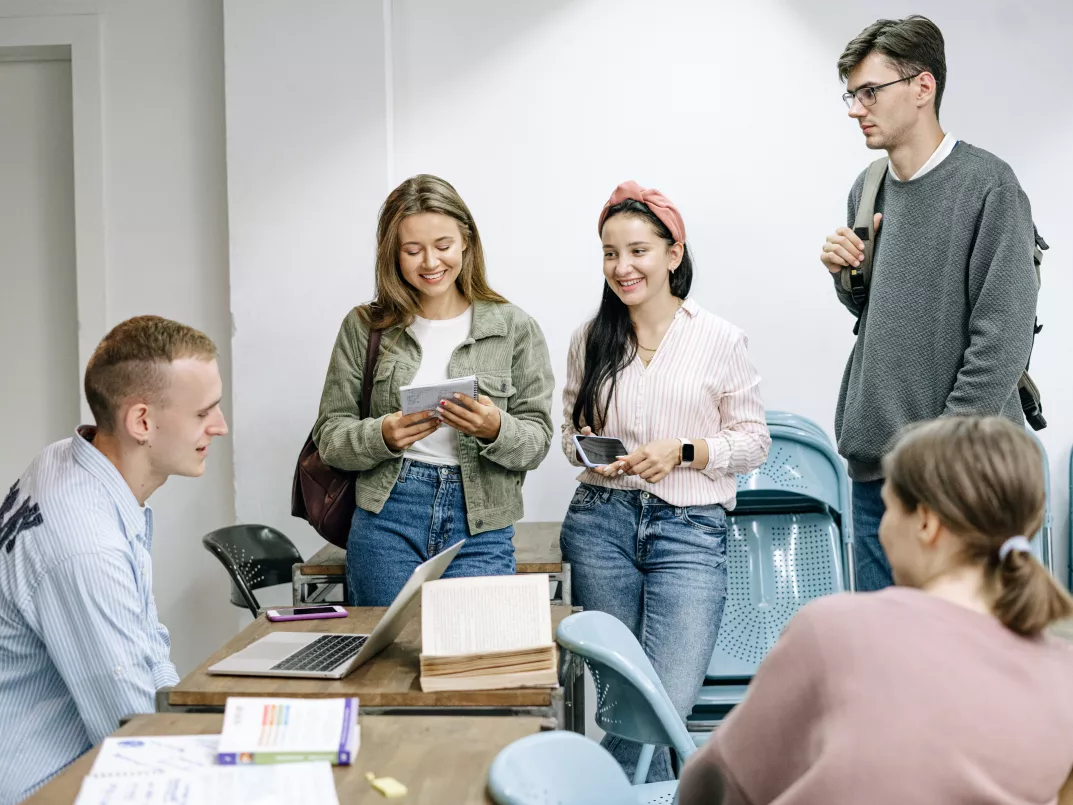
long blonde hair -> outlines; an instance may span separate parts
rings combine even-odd
[[[491,289],[487,283],[484,253],[477,227],[470,211],[453,186],[441,178],[427,174],[419,174],[404,181],[388,196],[380,210],[377,230],[376,299],[358,310],[371,329],[386,329],[397,325],[408,326],[420,310],[420,293],[403,278],[398,260],[400,224],[409,215],[428,212],[442,214],[454,219],[466,244],[461,270],[456,282],[459,291],[467,301],[488,301],[505,304],[507,300]]]
[[[1022,551],[1010,551],[1000,560],[999,549],[1009,537],[1023,535],[1031,539],[1043,523],[1046,501],[1042,452],[1023,429],[1000,417],[952,417],[934,421],[909,429],[884,461],[885,476],[893,494],[909,512],[924,505],[961,541],[963,562],[982,566],[994,614],[1006,627],[1022,635],[1036,635],[1052,622],[1073,615],[1073,599],[1032,555]]]

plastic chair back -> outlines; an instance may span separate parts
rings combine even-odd
[[[753,512],[766,511],[798,511],[819,505],[826,506],[849,521],[850,495],[848,478],[843,464],[828,439],[798,428],[775,424],[768,424],[772,442],[767,459],[762,466],[751,472],[737,477],[737,510]]]
[[[226,569],[232,580],[231,604],[247,607],[256,619],[260,608],[253,590],[269,586],[292,582],[292,565],[302,562],[302,556],[292,542],[278,530],[265,525],[243,524],[218,529],[204,536],[202,540],[204,547],[217,558]]]
[[[562,621],[557,630],[557,640],[563,647],[584,659],[593,677],[597,699],[595,717],[597,724],[608,733],[639,743],[673,747],[683,761],[693,753],[696,747],[644,651],[631,631],[615,617],[599,611],[589,611],[571,615]]]
[[[794,614],[810,600],[846,590],[842,564],[842,545],[839,527],[830,513],[734,515],[728,516],[728,595],[715,649],[707,674],[710,679],[750,678]]]
[[[1030,542],[1032,548],[1032,552],[1036,559],[1054,575],[1053,542],[1053,517],[1051,504],[1052,494],[1050,466],[1047,453],[1041,441],[1033,431],[1025,429],[1035,442],[1043,455],[1043,469],[1046,497],[1046,503],[1043,523],[1040,530]]]
[[[637,805],[638,797],[622,769],[610,753],[597,743],[576,733],[567,731],[548,731],[521,738],[500,751],[490,767],[488,778],[488,793],[497,805],[591,805],[597,803]]]
[[[830,442],[829,435],[814,421],[801,415],[788,412],[773,410],[767,410],[766,419],[768,425],[784,426],[804,431],[821,439]]]

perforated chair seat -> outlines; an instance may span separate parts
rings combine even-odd
[[[488,793],[497,805],[591,805],[598,803],[609,805],[674,805],[677,781],[632,786],[616,760],[598,743],[572,732],[564,731],[549,731],[527,736],[514,742],[500,752],[491,765],[488,778]]]
[[[708,710],[720,712],[725,712],[743,700],[748,686],[744,684],[712,684],[703,686],[698,696],[694,713],[700,715],[702,710]]]
[[[728,595],[715,650],[706,675],[712,679],[750,678],[775,642],[790,619],[807,601],[844,590],[840,557],[841,545],[839,528],[830,514],[814,512],[802,514],[731,515],[728,519]]]

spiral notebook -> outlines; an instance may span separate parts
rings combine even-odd
[[[439,406],[441,400],[455,401],[452,396],[456,393],[464,394],[476,399],[479,393],[477,378],[473,375],[422,385],[410,385],[400,387],[401,409],[403,414],[407,415],[423,411],[435,411]]]

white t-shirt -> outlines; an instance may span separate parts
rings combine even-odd
[[[457,317],[445,320],[431,320],[417,317],[408,329],[421,346],[422,354],[421,363],[411,385],[429,384],[449,379],[448,366],[455,349],[470,336],[473,314],[471,305],[464,313]],[[445,423],[435,432],[410,446],[404,453],[405,457],[420,462],[437,465],[459,465],[458,432]]]
[[[929,172],[940,164],[952,152],[958,141],[950,132],[947,132],[939,145],[928,160],[918,170],[910,179],[910,181],[917,179]],[[895,181],[903,181],[897,174],[892,163],[888,162],[888,166],[892,177]]]

